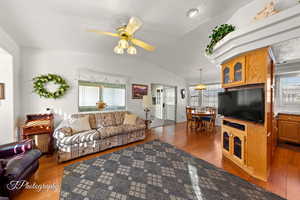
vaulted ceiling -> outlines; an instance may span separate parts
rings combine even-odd
[[[112,50],[118,39],[86,32],[87,28],[96,28],[105,31],[115,31],[115,28],[127,21],[130,16],[136,16],[142,19],[144,23],[143,28],[136,33],[136,37],[150,43],[157,47],[157,51],[153,52],[146,52],[142,49],[138,49],[139,52],[137,56],[147,60],[181,76],[189,81],[195,81],[199,76],[197,70],[204,67],[204,77],[217,77],[218,67],[211,65],[205,57],[203,52],[208,39],[208,35],[213,27],[224,22],[240,7],[252,0],[228,0],[224,1],[216,0],[165,0],[161,1],[133,0],[75,0],[28,0],[24,1],[16,0],[0,0],[0,6],[1,10],[0,15],[0,26],[10,34],[21,46],[28,47],[85,52],[102,53],[113,53]],[[191,19],[186,16],[186,11],[191,8],[198,8],[201,13],[195,18]]]

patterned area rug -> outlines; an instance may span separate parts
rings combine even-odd
[[[230,174],[200,159],[194,157],[178,149],[171,145],[155,139],[154,141],[132,147],[119,151],[101,156],[97,158],[76,163],[66,167],[65,166],[61,189],[60,199],[64,200],[67,199],[74,200],[78,199],[89,200],[101,199],[106,200],[138,200],[142,199],[153,200],[235,200],[281,200],[282,198],[276,195],[245,181],[238,177]]]

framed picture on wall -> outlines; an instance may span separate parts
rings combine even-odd
[[[144,97],[142,96],[148,95],[148,85],[134,84],[132,84],[132,99],[141,99]]]
[[[0,100],[3,99],[5,99],[5,84],[4,83],[0,83]]]

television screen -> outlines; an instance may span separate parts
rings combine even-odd
[[[224,116],[258,123],[264,123],[265,107],[264,92],[264,88],[253,88],[249,89],[243,89],[231,91],[222,92],[218,94],[219,105],[218,109],[218,113]]]

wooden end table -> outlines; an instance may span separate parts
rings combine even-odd
[[[23,139],[28,139],[32,137],[32,136],[41,135],[47,134],[49,136],[48,143],[48,151],[42,153],[47,153],[51,154],[54,152],[53,143],[54,122],[54,118],[53,114],[38,114],[36,115],[26,115],[27,119],[24,125],[21,126],[22,136]],[[50,123],[47,125],[43,125],[31,126],[29,127],[25,124],[28,124],[28,122],[40,121],[41,120],[50,120]]]

